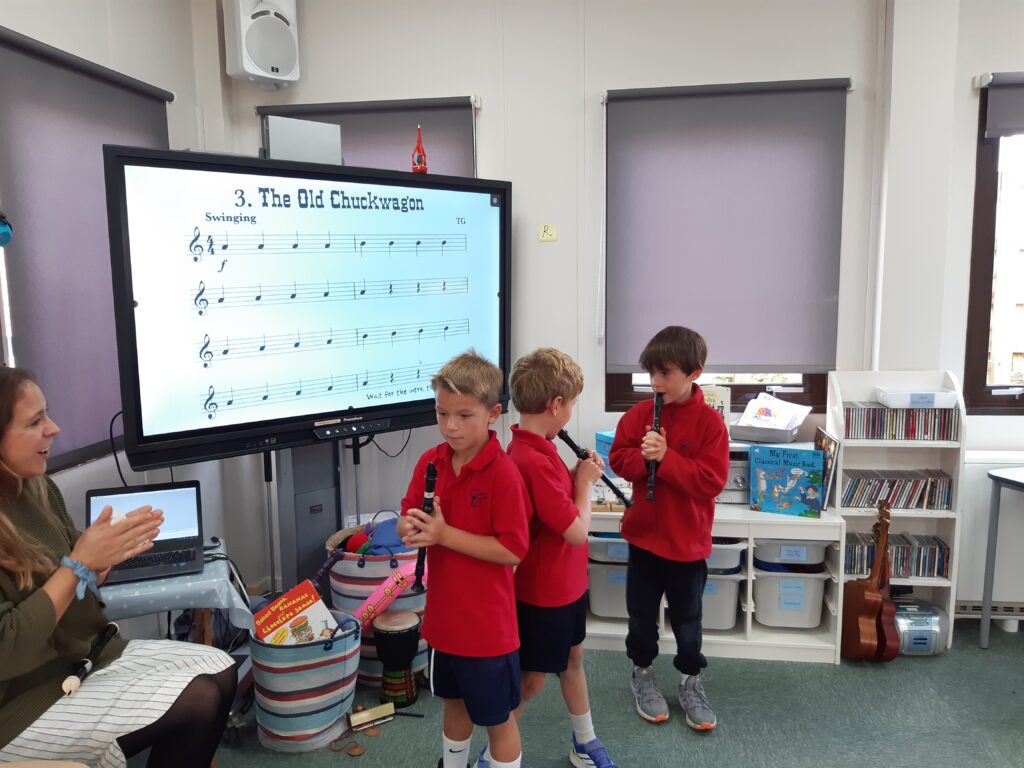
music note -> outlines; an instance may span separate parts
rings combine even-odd
[[[394,244],[394,240],[390,240],[388,244],[389,250],[389,258],[391,257],[392,253],[392,248]]]
[[[290,299],[295,299],[297,294],[297,283],[293,281],[293,291],[290,295]]]
[[[230,396],[225,405],[229,406],[233,405],[234,398],[233,393],[233,387],[231,387],[230,392]]]
[[[418,335],[417,339],[420,343],[422,339],[422,335],[424,331],[423,327],[418,330]]]
[[[295,393],[296,396],[300,396],[302,393],[302,380],[300,379],[299,381],[298,388]]]
[[[204,250],[202,245],[198,243],[201,236],[199,227],[195,227],[194,232],[194,236],[189,245],[189,249],[193,255],[193,261],[197,262],[201,261]]]
[[[333,373],[331,376],[331,382],[329,386],[327,387],[326,391],[330,392],[331,391],[333,390],[334,386]]]
[[[265,392],[263,396],[262,397],[262,401],[264,401],[268,400],[269,394],[269,389],[268,384],[265,383]]]
[[[448,329],[449,331],[449,326],[445,325],[443,329],[443,337],[446,342],[446,336]]]
[[[204,409],[207,413],[208,419],[213,419],[218,408],[218,404],[214,401],[215,391],[214,387],[210,384],[208,392],[208,396],[204,404]]]
[[[363,255],[363,249],[366,244],[366,240],[362,240],[359,244],[359,253],[361,259]]]
[[[362,296],[366,294],[366,282],[364,278],[363,283],[363,288],[360,290],[359,295]]]
[[[444,248],[447,242],[446,239],[441,241],[441,255],[443,259],[444,253]]]
[[[213,353],[209,350],[210,338],[208,334],[204,334],[204,342],[200,350],[199,355],[200,359],[203,360],[203,367],[208,368],[213,358]]]
[[[258,302],[261,301],[262,297],[262,283],[259,283],[259,288],[258,292],[255,297],[254,300]]]
[[[259,346],[259,351],[262,352],[266,350],[266,337],[264,333],[263,335],[263,343]]]
[[[327,237],[327,241],[324,245],[324,249],[329,249],[331,246],[331,235],[329,231]]]
[[[229,340],[226,336],[224,343],[224,346],[221,353],[223,357],[228,354],[230,350],[230,345]]]
[[[220,296],[217,300],[218,305],[219,304],[223,304],[225,299],[224,291],[224,287],[222,285],[222,291]]]
[[[301,344],[301,332],[297,332],[296,336],[296,340],[293,344],[293,348],[299,348]]]
[[[368,383],[368,370],[364,370],[364,378],[361,385],[362,387],[366,387]]]
[[[298,247],[299,242],[298,237],[298,233],[296,230],[296,234],[295,241],[291,247],[296,250]]]
[[[330,281],[328,280],[326,289],[323,294],[324,299],[325,298],[329,297],[330,293]]]
[[[394,331],[391,331],[390,338],[392,347],[394,346],[394,342],[397,331],[392,330]]]
[[[229,234],[225,233],[224,238],[224,243],[220,246],[220,250],[223,251],[223,250],[227,250],[229,246],[229,240],[228,235]]]
[[[332,344],[333,340],[333,326],[330,330],[330,334],[328,340],[327,338],[326,344],[328,345]]]
[[[416,255],[418,258],[418,251],[419,247],[421,244],[421,240],[416,240],[415,244],[416,248]]]
[[[204,296],[205,290],[205,285],[203,281],[200,281],[198,291],[194,299],[194,304],[198,310],[198,314],[201,316],[205,315],[209,302]]]
[[[265,246],[265,234],[261,232],[261,241],[259,245],[257,247],[258,250],[263,250]]]
[[[361,345],[364,350],[365,348],[365,343],[368,336],[368,333],[363,333],[361,339]]]

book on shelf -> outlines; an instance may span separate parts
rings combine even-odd
[[[795,447],[788,445],[751,445],[749,451],[750,477],[750,506],[752,510],[804,517],[819,518],[822,510],[822,451],[809,447]]]
[[[822,452],[822,477],[821,510],[825,511],[829,502],[837,465],[839,446],[839,440],[819,426],[815,432],[814,447]]]
[[[254,634],[258,640],[275,645],[287,645],[310,642],[331,637],[337,627],[337,623],[310,580],[305,580],[286,592],[254,615]]]
[[[727,425],[730,423],[731,403],[731,388],[728,386],[714,385],[706,385],[701,387],[705,402],[711,407],[718,411]]]
[[[843,405],[845,429],[844,439],[910,440],[955,441],[959,439],[960,429],[960,410],[953,408],[890,408],[877,401],[845,401]]]

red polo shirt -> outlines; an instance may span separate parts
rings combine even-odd
[[[508,455],[517,466],[524,480],[533,513],[529,525],[530,541],[528,552],[515,572],[516,595],[519,600],[535,606],[556,607],[569,604],[580,598],[587,589],[588,544],[572,545],[562,536],[579,514],[574,499],[574,482],[570,471],[560,457],[553,441],[513,425]]]
[[[519,646],[513,567],[481,560],[441,546],[428,547],[428,587],[422,634],[433,648],[449,654],[471,657],[497,656],[515,651]],[[516,467],[502,449],[493,430],[490,439],[477,455],[455,476],[452,467],[452,448],[445,442],[425,452],[418,461],[402,505],[402,511],[421,507],[425,484],[426,462],[433,462],[438,473],[435,492],[447,524],[471,533],[494,537],[515,556],[523,558],[528,548],[528,504],[522,479]]]

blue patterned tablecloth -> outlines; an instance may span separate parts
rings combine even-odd
[[[230,579],[230,571],[226,560],[213,560],[205,564],[204,570],[200,573],[105,586],[100,588],[102,599],[106,604],[105,612],[110,619],[114,620],[189,608],[226,608],[231,625],[251,631],[254,626],[252,614]],[[206,557],[216,554],[225,554],[225,547],[222,541],[215,549],[205,551]]]

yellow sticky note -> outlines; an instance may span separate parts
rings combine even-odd
[[[557,241],[557,225],[553,224],[541,224],[539,227],[539,240],[542,242],[552,242]]]

